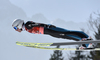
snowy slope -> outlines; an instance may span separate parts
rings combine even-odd
[[[38,42],[42,43],[49,42],[63,42],[65,41],[66,42],[71,40],[64,39],[60,39],[56,38],[46,35],[31,34],[25,31],[21,33],[17,32],[13,29],[11,25],[13,20],[13,19],[17,18],[21,18],[25,20],[26,21],[31,19],[32,21],[32,18],[27,18],[27,16],[26,16],[24,11],[21,8],[17,7],[10,3],[9,0],[6,1],[7,0],[3,0],[7,2],[9,3],[7,3],[6,2],[6,6],[7,8],[8,6],[10,8],[3,9],[3,7],[1,9],[0,7],[0,11],[3,11],[1,15],[0,13],[0,17],[2,14],[5,14],[10,13],[7,15],[5,15],[1,17],[0,18],[1,19],[0,22],[0,60],[30,60],[28,59],[33,60],[41,60],[39,59],[45,60],[49,60],[50,56],[50,53],[51,55],[53,51],[51,50],[44,50],[32,48],[29,48],[21,46],[17,46],[15,42],[17,41],[24,42],[35,42],[39,43]],[[75,30],[80,30],[80,28],[87,28],[87,27],[86,23],[80,23],[82,24],[78,23],[70,22],[65,22],[64,20],[58,19],[60,20],[56,20],[52,21],[52,24],[56,25],[56,26],[68,29]],[[46,19],[44,18],[46,17],[42,18],[46,20],[42,20],[42,22],[51,23]],[[41,15],[37,16],[33,16],[37,18],[37,17],[41,18],[37,20],[41,22],[42,17],[39,17]],[[5,4],[5,2],[3,5],[3,1],[2,3],[3,6]],[[9,6],[9,5],[11,6],[10,7]],[[10,4],[8,5],[7,4],[8,4]],[[17,9],[19,10],[16,10]],[[12,12],[13,11],[15,12]]]

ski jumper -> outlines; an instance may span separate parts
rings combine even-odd
[[[25,27],[26,31],[31,32],[29,33],[40,34],[45,34],[50,35],[57,38],[70,39],[77,41],[82,40],[82,38],[88,38],[89,36],[83,32],[81,31],[74,31],[68,30],[54,26],[55,25],[49,25],[40,23],[36,23],[31,21],[27,21],[29,22],[26,22]]]

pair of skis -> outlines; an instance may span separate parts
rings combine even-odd
[[[53,43],[35,43],[21,42],[16,42],[17,46],[18,45],[29,47],[42,49],[53,50],[78,50],[76,51],[85,50],[100,50],[100,48],[88,49],[84,49],[70,48],[50,48],[46,46],[55,46],[68,45],[76,45],[83,44],[96,43],[100,43],[100,40],[94,40],[96,41],[91,40],[89,41],[85,41],[71,42],[67,42]],[[47,47],[42,47],[45,46]]]

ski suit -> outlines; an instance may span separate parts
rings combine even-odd
[[[74,31],[68,30],[54,26],[55,25],[50,25],[41,23],[37,23],[30,21],[29,21],[25,23],[25,30],[31,33],[38,34],[45,34],[50,35],[54,37],[58,38],[71,39],[77,41],[82,40],[82,38],[88,38],[89,36],[83,32],[81,31]]]

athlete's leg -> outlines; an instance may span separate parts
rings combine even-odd
[[[67,30],[62,28],[57,27],[55,28],[44,28],[44,34],[46,34],[50,35],[54,37],[67,39],[71,39],[77,41],[81,40],[83,37],[86,38],[88,38],[84,35],[86,34],[82,32],[82,33],[74,31]]]
[[[44,28],[44,34],[48,34],[55,37],[60,38],[68,39],[72,39],[76,41],[82,40],[82,38],[88,38],[89,36],[83,32],[81,31],[74,31],[68,30],[61,28],[58,27],[54,28]]]
[[[69,31],[71,32],[66,32],[66,36],[68,36],[74,38],[76,38],[74,39],[78,41],[83,39],[84,38],[88,38],[89,36],[83,32],[81,31]]]
[[[59,35],[63,35],[62,38],[68,39],[72,39],[76,41],[82,40],[82,38],[88,38],[89,36],[83,32],[81,31],[74,31],[68,30],[61,28],[58,27],[54,28],[50,28],[50,30],[56,31],[62,33]]]

